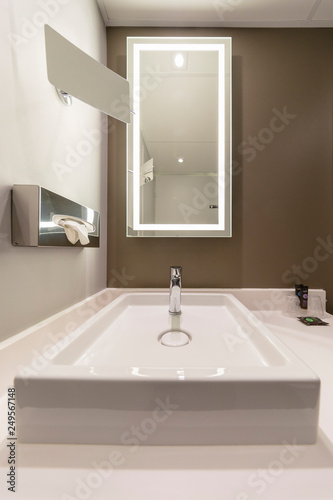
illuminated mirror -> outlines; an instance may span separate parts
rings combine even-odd
[[[127,37],[127,76],[130,84],[131,108],[134,112],[128,125],[127,146],[127,236],[190,237],[212,237],[231,236],[231,38],[155,38]]]

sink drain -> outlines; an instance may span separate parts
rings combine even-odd
[[[160,339],[160,343],[165,346],[174,347],[178,347],[186,345],[190,342],[190,337],[185,333],[181,331],[172,331],[164,333]]]

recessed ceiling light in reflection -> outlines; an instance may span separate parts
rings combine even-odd
[[[187,52],[174,52],[172,58],[172,67],[175,69],[185,69],[187,65]]]
[[[183,163],[184,162],[184,158],[180,157],[177,159],[178,163]]]
[[[175,66],[179,68],[183,67],[184,65],[184,57],[183,55],[179,53],[180,54],[176,54],[174,61],[175,62]]]

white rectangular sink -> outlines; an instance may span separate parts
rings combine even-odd
[[[124,294],[50,349],[47,364],[44,355],[15,377],[18,419],[18,435],[21,442],[57,443],[126,444],[133,447],[139,445],[196,445],[275,444],[287,443],[310,444],[316,442],[320,393],[320,379],[305,364],[274,335],[246,308],[230,294],[188,292],[182,294],[182,315],[172,317],[168,311],[168,293],[137,292]],[[171,332],[166,341],[176,342],[189,341],[186,345],[174,347],[161,344],[161,339],[166,332]]]

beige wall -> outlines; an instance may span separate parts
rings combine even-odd
[[[0,31],[1,35],[0,54],[1,65],[0,122],[0,306],[0,341],[104,288],[106,283],[106,131],[102,135],[102,143],[89,146],[87,134],[104,126],[101,113],[75,99],[71,108],[67,108],[58,100],[54,87],[47,81],[44,39],[44,23],[48,24],[99,61],[106,61],[106,42],[105,27],[96,3],[89,0],[14,0],[1,0]],[[10,191],[13,184],[37,184],[101,212],[102,222],[102,245],[100,249],[44,248],[16,248],[11,245],[11,222]]]
[[[332,148],[332,105],[333,73],[332,57],[333,29],[185,29],[111,28],[107,30],[109,67],[126,77],[126,36],[231,36],[233,45],[233,238],[126,238],[126,125],[113,122],[109,136],[108,257],[108,286],[125,287],[168,287],[169,265],[183,265],[183,287],[287,287],[299,282],[327,290],[329,309],[333,313]]]

